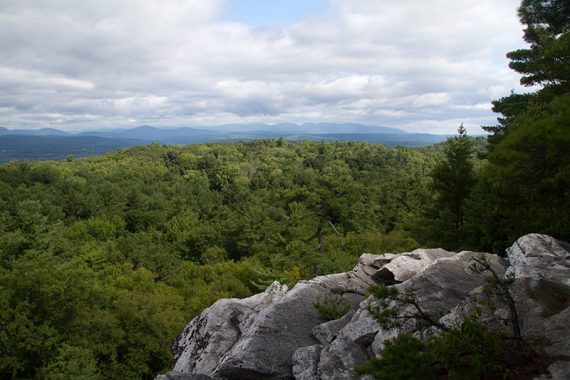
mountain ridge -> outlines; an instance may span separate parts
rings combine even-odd
[[[365,134],[409,134],[411,133],[398,128],[378,126],[354,123],[340,123],[319,122],[315,123],[304,123],[300,124],[290,123],[282,123],[270,124],[262,123],[240,124],[229,124],[215,125],[204,127],[157,127],[150,125],[142,125],[131,128],[121,128],[106,130],[97,129],[84,131],[71,132],[53,128],[27,129],[11,129],[4,127],[0,127],[0,135],[12,134],[29,135],[64,135],[68,136],[77,135],[87,135],[104,137],[131,136],[138,134],[137,138],[141,138],[140,135],[149,134],[160,134],[167,135],[180,134],[184,135],[190,133],[202,135],[205,134],[216,134],[250,132],[296,133],[313,134],[342,133]]]
[[[14,130],[0,127],[0,163],[12,160],[27,160],[64,159],[70,154],[76,157],[83,157],[100,154],[117,149],[152,143],[170,144],[177,145],[245,141],[259,139],[274,139],[283,138],[293,141],[353,141],[384,144],[390,146],[406,146],[410,147],[430,145],[444,141],[450,135],[440,135],[424,133],[411,133],[395,128],[381,127],[350,123],[307,123],[303,124],[283,123],[271,125],[258,123],[259,124],[229,124],[208,129],[188,127],[170,128],[160,128],[148,125],[142,125],[134,128],[110,130],[97,130],[72,133],[51,128]]]

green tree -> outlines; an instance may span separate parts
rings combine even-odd
[[[79,347],[74,347],[64,343],[60,349],[57,357],[48,365],[46,378],[49,380],[64,380],[68,379],[89,380],[98,380],[102,378],[97,368],[97,363],[96,359],[91,351],[87,349]]]
[[[511,131],[511,123],[517,115],[523,115],[534,106],[540,108],[549,103],[554,97],[570,92],[570,2],[566,0],[522,0],[518,12],[520,20],[525,27],[523,39],[530,45],[525,49],[520,49],[507,53],[507,57],[511,60],[509,67],[522,75],[521,84],[525,86],[543,86],[535,93],[519,94],[514,93],[493,102],[493,110],[504,115],[498,119],[499,125],[483,128],[492,133],[490,141],[494,144],[500,142],[502,137]]]
[[[531,112],[517,118],[513,123],[515,127],[509,134],[489,155],[490,165],[485,174],[493,183],[491,191],[495,192],[495,203],[491,203],[488,208],[498,210],[506,220],[503,224],[509,227],[502,236],[495,235],[495,240],[502,240],[506,243],[525,233],[536,232],[548,233],[562,239],[570,239],[570,202],[568,192],[570,185],[570,159],[567,153],[570,146],[570,95],[557,97],[541,111]]]
[[[476,239],[487,242],[480,247],[487,250],[491,241],[502,243],[494,248],[499,251],[520,235],[531,232],[548,233],[562,239],[570,239],[570,206],[568,193],[570,164],[567,154],[570,144],[570,3],[566,0],[523,0],[518,11],[519,17],[525,28],[523,37],[530,47],[507,53],[511,68],[522,75],[521,84],[528,86],[540,86],[535,92],[526,94],[512,94],[494,102],[494,110],[501,114],[498,125],[484,128],[493,134],[488,138],[492,148],[488,155],[489,165],[483,173],[477,193],[486,201],[485,207],[474,207],[470,224],[473,230],[478,230]]]
[[[437,164],[431,174],[433,181],[434,201],[428,212],[426,224],[428,240],[438,243],[442,243],[447,248],[455,248],[464,238],[465,203],[471,192],[476,181],[472,159],[472,142],[468,136],[465,128],[461,125],[458,129],[459,135],[448,139],[444,146],[444,159]]]
[[[508,53],[507,57],[511,59],[510,67],[522,75],[521,84],[529,86],[538,85],[545,86],[538,91],[538,95],[547,101],[554,96],[567,93],[570,77],[570,25],[570,3],[566,0],[523,0],[518,11],[521,22],[525,25],[524,40],[530,44],[529,48],[516,50]]]

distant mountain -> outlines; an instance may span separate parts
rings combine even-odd
[[[306,123],[302,125],[305,133],[314,133],[323,134],[321,133],[332,134],[336,133],[339,134],[407,134],[408,132],[400,129],[387,127],[364,125],[360,124],[348,123],[339,124],[335,123]]]
[[[0,162],[11,160],[30,160],[63,159],[69,154],[78,157],[95,155],[120,148],[155,142],[166,144],[193,144],[215,142],[245,141],[263,138],[270,139],[285,138],[289,140],[332,141],[353,141],[385,144],[391,146],[425,146],[443,141],[449,136],[439,135],[409,133],[400,129],[347,123],[342,124],[332,123],[308,123],[300,125],[289,123],[283,123],[271,125],[258,123],[259,124],[231,124],[204,129],[200,128],[158,128],[146,125],[128,129],[83,132],[75,134],[49,128],[34,130],[12,130],[0,127]]]
[[[349,123],[310,123],[298,124],[288,123],[266,124],[262,123],[246,124],[230,124],[200,128],[181,127],[175,128],[161,128],[145,125],[127,129],[99,130],[75,133],[71,133],[51,128],[44,128],[36,130],[9,129],[0,127],[0,135],[66,136],[93,136],[109,138],[131,138],[147,140],[158,140],[178,138],[187,138],[218,136],[237,133],[253,133],[267,135],[278,135],[301,134],[307,135],[320,134],[409,134],[405,131],[395,128]]]
[[[267,124],[259,123],[254,124],[229,124],[218,126],[212,126],[206,129],[185,127],[177,128],[158,128],[147,125],[129,129],[110,131],[93,131],[80,133],[79,135],[104,137],[111,138],[135,138],[139,139],[174,142],[177,138],[180,143],[192,143],[198,140],[220,139],[224,140],[223,136],[238,133],[254,133],[258,135],[266,135],[268,136],[296,134],[329,134],[333,133],[344,134],[407,134],[407,132],[396,128],[381,127],[358,124],[318,123],[306,123],[301,125],[290,123]]]
[[[108,138],[116,138],[139,139],[151,141],[157,141],[162,142],[166,139],[173,140],[180,138],[185,141],[189,138],[199,136],[213,136],[218,135],[221,133],[213,130],[208,130],[192,128],[178,128],[164,129],[145,125],[130,129],[111,131],[96,131],[79,133],[82,136],[96,136]]]
[[[320,134],[341,133],[346,134],[350,133],[355,134],[406,134],[407,132],[401,129],[350,123],[324,123],[305,123],[300,125],[291,123],[265,124],[261,123],[251,124],[228,124],[220,126],[216,126],[210,127],[211,130],[222,131],[227,133],[238,132],[268,132],[276,134]]]
[[[0,162],[6,162],[12,160],[22,161],[29,160],[59,160],[64,159],[69,155],[76,157],[83,157],[97,155],[121,148],[125,148],[147,143],[146,141],[133,139],[109,139],[93,136],[41,136],[7,134],[9,135],[0,135]]]
[[[261,138],[277,138],[281,137],[293,139],[326,140],[334,138],[326,135],[338,135],[337,139],[343,140],[348,139],[363,140],[363,135],[367,135],[366,140],[383,140],[379,137],[375,138],[371,135],[392,135],[411,136],[407,138],[390,139],[394,141],[405,141],[413,145],[413,135],[396,128],[381,127],[350,123],[306,123],[301,125],[290,123],[267,124],[256,123],[254,124],[229,124],[217,126],[212,126],[206,129],[185,127],[175,128],[158,128],[146,125],[130,129],[107,131],[92,131],[79,133],[80,136],[95,136],[107,138],[137,139],[170,144],[186,144],[246,140]],[[425,145],[424,141],[432,141],[428,138],[421,137],[421,145]],[[440,141],[436,136],[433,141]]]

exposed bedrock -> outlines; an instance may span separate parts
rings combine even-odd
[[[546,235],[532,234],[520,238],[507,251],[508,259],[493,255],[465,251],[458,253],[437,249],[419,249],[408,253],[375,255],[363,253],[354,269],[349,272],[317,277],[308,281],[301,281],[290,290],[276,282],[261,293],[245,299],[223,299],[216,302],[191,321],[174,344],[175,362],[173,371],[158,378],[165,380],[173,379],[359,379],[354,369],[382,351],[385,341],[394,337],[399,331],[383,331],[368,312],[368,306],[376,301],[365,297],[370,287],[382,283],[402,289],[413,289],[424,310],[444,323],[452,323],[472,310],[484,283],[484,277],[469,270],[473,256],[484,255],[498,275],[512,274],[516,278],[510,288],[519,312],[523,337],[545,355],[553,358],[547,376],[556,379],[570,378],[570,246]],[[314,304],[325,299],[332,299],[351,306],[348,313],[337,320],[323,321]],[[508,312],[499,308],[492,311],[495,321]]]

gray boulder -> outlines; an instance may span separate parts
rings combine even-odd
[[[417,249],[412,252],[403,253],[398,255],[393,255],[389,256],[383,255],[375,261],[384,263],[374,275],[374,278],[386,284],[396,283],[400,283],[409,279],[417,275],[425,270],[436,260],[441,258],[452,257],[457,253],[443,250],[444,249]],[[392,259],[386,262],[387,257]]]
[[[518,239],[507,251],[511,266],[508,272],[510,274],[514,274],[515,278],[532,277],[537,277],[545,278],[564,285],[570,286],[570,276],[568,275],[570,270],[570,244],[558,240],[549,236],[540,234],[529,234]]]
[[[515,275],[515,281],[511,287],[511,292],[517,305],[523,339],[530,344],[541,354],[556,360],[547,368],[553,379],[570,379],[570,245],[546,235],[531,234],[518,239],[515,243],[507,252],[511,265],[508,272]]]
[[[522,338],[528,344],[540,355],[552,358],[553,362],[548,368],[549,373],[538,378],[551,379],[570,379],[570,287],[568,283],[570,276],[570,245],[545,235],[531,234],[518,239],[507,251],[510,264],[506,274],[514,276],[514,281],[509,287],[509,291],[515,301]],[[475,307],[479,307],[490,303],[480,288],[475,290],[439,321],[449,326],[460,321],[462,317],[472,314]],[[483,319],[492,326],[512,335],[512,323],[508,308],[502,304],[500,300],[494,299],[492,303],[495,307],[483,309]],[[481,303],[481,299],[487,302]]]
[[[252,324],[243,333],[239,340],[224,356],[214,372],[215,375],[231,379],[236,378],[252,378],[261,377],[275,379],[293,378],[292,365],[292,357],[294,352],[302,347],[316,345],[318,342],[312,334],[313,328],[323,322],[314,304],[323,299],[340,297],[343,303],[350,305],[351,310],[355,310],[364,298],[364,293],[375,282],[362,271],[352,271],[350,272],[318,277],[308,281],[301,281],[279,301],[271,304],[258,314]]]
[[[484,278],[470,271],[471,257],[485,255],[491,263],[495,271],[502,274],[506,271],[504,261],[497,256],[466,251],[452,256],[447,251],[439,250],[417,250],[412,253],[418,255],[418,259],[408,256],[401,261],[411,262],[412,270],[408,271],[403,270],[399,272],[397,268],[403,268],[401,264],[391,266],[392,270],[403,275],[408,276],[413,271],[417,273],[402,283],[395,286],[401,290],[409,288],[413,289],[424,311],[432,315],[443,315],[453,308],[460,302],[473,290],[481,286],[484,282]],[[383,346],[385,341],[394,337],[398,333],[393,331],[384,331],[370,315],[367,310],[369,306],[374,305],[374,301],[370,299],[362,303],[359,310],[355,314],[350,321],[338,334],[336,339],[322,350],[319,365],[320,379],[358,379],[354,368],[365,363]],[[397,260],[395,259],[383,266],[385,268]],[[415,326],[406,326],[406,330],[411,330]],[[417,264],[426,262],[430,264]]]
[[[318,378],[318,365],[322,346],[320,345],[303,347],[295,351],[292,358],[292,369],[295,380],[312,380]]]
[[[298,348],[313,345],[318,342],[311,336],[311,331],[319,320],[319,315],[313,304],[327,294],[327,289],[317,283],[304,282],[297,285],[278,302],[267,306],[255,319],[249,328],[243,331],[242,335],[235,345],[228,350],[219,363],[214,373],[219,376],[231,379],[255,378],[262,377],[278,379],[293,378],[291,357]]]
[[[256,316],[269,305],[279,301],[287,293],[287,286],[274,282],[266,291],[245,299],[223,299],[218,301],[204,311],[189,323],[173,346],[175,362],[173,371],[182,374],[213,374],[219,363],[226,352],[231,349],[240,338],[242,334],[253,322]]]
[[[185,374],[202,374],[229,379],[263,378],[272,379],[281,379],[294,378],[292,356],[299,348],[317,345],[319,342],[312,333],[313,329],[324,322],[315,307],[315,303],[328,299],[338,300],[348,305],[353,312],[365,298],[365,293],[375,282],[371,275],[377,269],[369,267],[367,260],[361,260],[351,272],[321,276],[308,281],[300,281],[290,292],[282,285],[274,283],[264,292],[244,300],[232,299],[220,300],[204,311],[187,326],[173,347],[175,354],[174,372]]]
[[[325,323],[318,325],[312,330],[311,334],[322,344],[328,344],[334,340],[337,336],[340,330],[348,323],[349,323],[354,313],[350,312],[341,318],[334,320],[325,322]]]
[[[413,289],[416,296],[425,311],[433,315],[443,315],[458,304],[473,290],[485,284],[485,278],[478,274],[474,274],[470,269],[474,257],[485,257],[490,263],[492,267],[500,276],[504,275],[507,266],[505,261],[496,255],[467,251],[463,251],[452,256],[441,258],[435,261],[421,273],[405,282],[395,286],[401,291],[408,289]]]
[[[380,328],[376,321],[369,314],[366,309],[369,301],[365,301],[354,315],[350,321],[339,333],[336,338],[328,345],[323,348],[318,366],[319,379],[357,379],[355,368],[364,363],[372,357],[371,345]]]
[[[455,324],[479,306],[481,298],[488,297],[483,290],[484,276],[472,273],[470,267],[473,257],[485,256],[498,276],[510,273],[516,277],[510,289],[517,305],[523,338],[537,349],[540,354],[551,359],[547,374],[539,378],[570,379],[570,245],[544,235],[532,234],[520,238],[508,251],[508,262],[498,256],[467,251],[456,253],[438,249],[421,249],[402,254],[362,255],[356,267],[350,272],[318,277],[308,281],[301,281],[291,290],[276,282],[264,292],[249,298],[220,300],[205,310],[189,324],[174,345],[175,359],[174,370],[160,379],[198,379],[200,374],[215,379],[360,379],[354,369],[382,351],[385,342],[403,331],[418,331],[421,321],[414,321],[400,330],[383,331],[367,310],[378,301],[365,297],[370,287],[380,283],[394,286],[400,290],[412,289],[423,310],[447,325]],[[324,321],[314,305],[325,299],[333,299],[351,306],[347,315],[333,321]],[[509,313],[507,308],[500,305],[484,310],[483,317],[496,327],[509,333]]]

